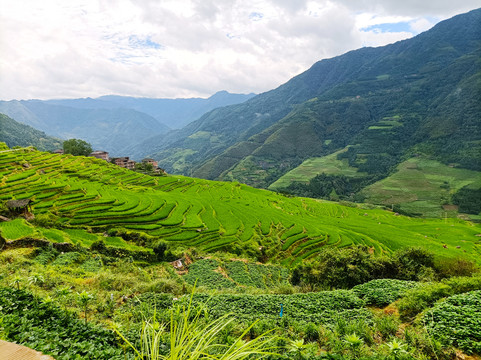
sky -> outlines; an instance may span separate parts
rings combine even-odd
[[[0,100],[96,97],[109,94],[141,97],[170,98],[207,97],[221,90],[237,93],[261,93],[277,87],[312,66],[315,62],[366,46],[381,46],[414,36],[430,28],[440,21],[481,6],[481,0],[314,0],[22,0],[0,0]]]

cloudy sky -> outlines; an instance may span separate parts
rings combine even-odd
[[[241,93],[259,93],[276,87],[310,67],[314,62],[365,46],[380,46],[413,36],[430,28],[439,21],[481,6],[481,0],[314,0],[40,0],[0,0],[0,100],[93,97],[109,94],[164,98],[189,97],[206,97],[220,90]]]

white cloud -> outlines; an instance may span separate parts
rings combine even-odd
[[[107,94],[158,97],[177,97],[206,96],[223,89],[233,92],[260,92],[270,90],[311,66],[314,62],[364,46],[379,46],[409,37],[431,27],[436,21],[474,8],[479,1],[466,0],[461,6],[446,0],[413,1],[347,0],[334,1],[326,0],[308,1],[284,0],[82,0],[71,2],[60,0],[0,0],[0,6],[8,11],[0,13],[0,99],[52,98],[97,96]],[[376,31],[376,25],[408,23],[407,30]]]
[[[433,22],[428,19],[424,18],[420,18],[411,22],[410,25],[411,29],[416,33],[420,33],[424,31],[429,30],[432,26],[436,25]]]

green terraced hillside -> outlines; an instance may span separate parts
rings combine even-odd
[[[364,196],[367,203],[392,207],[405,213],[434,218],[455,217],[459,215],[457,206],[453,206],[453,195],[465,186],[469,186],[477,189],[481,188],[481,172],[449,166],[423,156],[418,156],[409,159],[399,164],[391,175],[364,188],[360,191]],[[323,157],[309,159],[280,178],[268,188],[272,190],[290,190],[289,186],[296,182],[307,184],[316,176],[322,173],[327,175],[342,176],[352,179],[367,178],[367,173],[358,171],[355,167],[349,166],[348,159],[338,157],[346,152],[347,148]],[[464,216],[473,219],[480,219],[480,215],[471,214]]]
[[[31,198],[33,202],[33,213],[40,218],[48,216],[56,218],[56,227],[67,233],[77,229],[86,229],[99,233],[115,228],[141,232],[166,241],[173,246],[196,247],[203,251],[222,250],[237,254],[244,254],[273,262],[292,264],[316,254],[326,245],[347,246],[354,244],[365,244],[380,253],[408,246],[421,245],[441,256],[450,257],[462,256],[480,262],[481,240],[476,235],[481,233],[481,226],[455,219],[441,220],[416,219],[396,215],[392,212],[380,209],[367,210],[361,207],[343,206],[337,203],[303,198],[287,197],[269,191],[256,189],[237,183],[218,182],[178,176],[152,177],[127,170],[94,158],[79,157],[28,150],[0,152],[0,200]],[[11,223],[0,223],[0,229],[4,235],[16,232]],[[61,234],[50,234],[43,233],[44,237],[64,236]]]
[[[481,172],[447,166],[437,161],[416,156],[400,164],[392,175],[365,188],[363,192],[367,197],[368,202],[387,205],[399,205],[400,210],[409,213],[416,213],[431,217],[440,217],[457,215],[457,207],[451,205],[451,196],[467,185],[481,188]],[[471,219],[480,217],[475,215],[470,215]]]
[[[331,175],[344,175],[350,177],[361,177],[366,175],[366,173],[358,172],[356,167],[349,166],[348,159],[338,159],[338,155],[346,152],[347,148],[346,148],[326,156],[307,159],[302,164],[285,174],[269,186],[269,189],[276,190],[282,189],[288,187],[293,182],[301,182],[306,183],[320,173],[325,173]]]

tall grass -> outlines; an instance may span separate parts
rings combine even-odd
[[[230,313],[212,320],[205,316],[206,310],[202,307],[193,307],[193,291],[187,306],[174,306],[170,311],[170,324],[161,323],[156,320],[155,311],[153,316],[143,320],[140,336],[140,348],[134,345],[122,335],[118,329],[114,329],[117,333],[134,351],[137,359],[148,360],[194,360],[201,359],[224,360],[242,360],[254,355],[259,359],[272,355],[276,355],[275,341],[278,339],[272,334],[272,330],[266,332],[255,338],[245,341],[244,339],[256,322],[247,327],[231,344],[220,343],[221,334],[235,319]],[[168,346],[168,351],[162,350]]]

